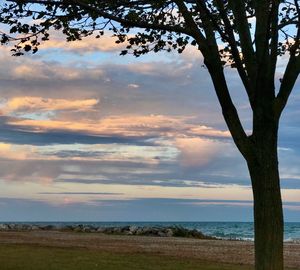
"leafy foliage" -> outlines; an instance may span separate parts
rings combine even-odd
[[[176,50],[181,54],[189,44],[196,46],[203,56],[204,62],[210,74],[226,123],[236,145],[247,161],[252,179],[254,196],[255,236],[255,245],[259,248],[256,254],[256,269],[283,269],[283,220],[278,168],[277,143],[277,135],[280,116],[294,87],[300,71],[300,0],[108,0],[7,0],[0,3],[0,23],[6,25],[7,31],[0,32],[1,44],[14,43],[13,54],[18,56],[30,51],[36,53],[40,44],[50,38],[51,29],[61,31],[68,41],[80,40],[87,36],[94,35],[98,39],[107,31],[112,32],[118,43],[127,43],[126,49],[120,52],[122,56],[130,52],[137,57],[150,52],[169,51]],[[251,135],[246,134],[230,94],[224,71],[225,65],[236,69],[245,88],[253,115],[253,127]],[[277,90],[275,81],[278,56],[286,56],[286,68]],[[179,234],[186,233],[179,230]]]
[[[95,1],[83,0],[40,0],[26,1],[16,0],[14,1],[5,1],[1,6],[0,22],[9,26],[9,33],[1,33],[1,43],[5,44],[10,41],[15,41],[14,55],[21,55],[25,51],[37,52],[40,43],[49,39],[51,29],[60,30],[66,35],[67,41],[79,40],[94,33],[98,39],[102,36],[105,30],[111,30],[117,38],[117,43],[127,42],[127,49],[120,53],[124,55],[130,52],[137,56],[153,51],[157,52],[163,50],[167,51],[176,50],[181,54],[188,44],[199,45],[196,36],[198,31],[207,39],[207,27],[211,27],[213,32],[221,47],[220,52],[224,64],[236,67],[238,61],[244,65],[243,48],[240,40],[241,34],[239,27],[242,17],[238,12],[244,13],[251,32],[253,45],[255,43],[254,28],[257,5],[255,0],[237,1],[214,0],[204,1],[163,1],[127,0],[105,1],[99,0]],[[299,54],[299,6],[297,1],[264,1],[269,3],[266,11],[269,27],[279,34],[279,40],[276,47],[276,54],[282,55],[287,51],[296,50]],[[127,35],[131,29],[136,27],[144,30],[140,31],[134,30],[134,36]],[[272,35],[268,35],[269,50],[272,50]],[[242,3],[241,7],[236,6]],[[193,29],[194,25],[198,29]]]

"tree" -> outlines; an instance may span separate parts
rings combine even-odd
[[[41,41],[49,40],[49,29],[61,30],[66,36],[67,41],[79,40],[86,36],[94,34],[96,38],[100,38],[106,30],[112,31],[117,39],[117,43],[127,42],[127,49],[122,51],[121,56],[131,51],[136,57],[151,52],[178,50],[179,54],[190,44],[196,46],[203,55],[204,63],[210,74],[228,128],[237,147],[247,162],[253,188],[254,202],[255,244],[255,270],[283,270],[283,217],[277,149],[279,120],[298,77],[300,69],[300,4],[298,0],[163,0],[117,0],[111,1],[93,0],[8,0],[1,4],[0,22],[9,26],[8,33],[1,33],[1,44],[14,42],[13,54],[18,56],[27,51],[36,52]],[[224,71],[227,66],[236,69],[246,91],[253,114],[253,125],[251,135],[246,134],[229,92]],[[275,75],[278,57],[285,55],[287,59],[284,74],[279,83],[275,82]]]

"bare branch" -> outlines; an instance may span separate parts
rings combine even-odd
[[[249,140],[244,130],[240,120],[236,109],[232,101],[227,84],[223,68],[219,54],[218,44],[217,43],[212,22],[209,17],[204,8],[205,3],[201,0],[197,1],[197,5],[199,9],[201,19],[203,23],[203,28],[205,32],[207,43],[208,51],[203,52],[205,65],[206,65],[210,73],[219,102],[221,106],[223,115],[228,127],[237,146],[241,153],[245,156],[248,154],[249,148]]]
[[[220,15],[223,21],[225,26],[224,30],[223,30],[219,27],[218,23],[208,10],[204,2],[200,1],[198,1],[199,5],[201,5],[206,14],[210,19],[214,26],[217,30],[222,39],[227,42],[230,46],[232,54],[234,60],[239,74],[248,95],[249,100],[252,107],[253,95],[253,89],[251,89],[251,87],[248,75],[245,70],[240,54],[238,47],[237,42],[234,35],[234,31],[229,19],[228,18],[225,9],[224,4],[222,0],[217,0],[216,3],[219,9]]]
[[[236,24],[240,39],[241,47],[244,59],[245,59],[245,64],[247,72],[251,81],[254,82],[256,79],[256,59],[249,27],[249,23],[247,17],[245,6],[245,1],[237,0],[229,0],[229,3],[232,9],[232,10],[237,22]]]
[[[296,56],[295,55],[291,55],[287,66],[282,80],[280,89],[278,94],[275,100],[274,107],[276,115],[279,118],[281,114],[287,103],[289,97],[292,91],[300,72],[300,54]]]

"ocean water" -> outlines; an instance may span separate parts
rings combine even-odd
[[[101,227],[134,226],[155,226],[162,227],[177,226],[181,226],[188,229],[196,229],[207,235],[216,237],[222,239],[241,240],[245,240],[254,241],[254,224],[251,222],[19,222],[23,223],[41,225],[48,225],[63,226],[81,224],[92,225]],[[295,242],[300,243],[300,222],[289,222],[285,223],[285,227],[284,240],[288,242]]]

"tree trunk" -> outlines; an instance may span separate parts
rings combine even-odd
[[[277,125],[270,125],[274,128],[268,128],[268,124],[264,121],[253,134],[254,149],[253,156],[249,157],[247,161],[252,183],[254,199],[254,217],[255,239],[255,270],[283,270],[283,216],[281,195],[280,186],[280,180],[278,168],[277,141]]]

